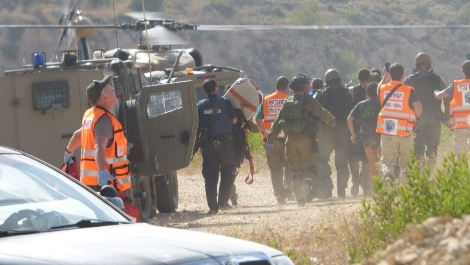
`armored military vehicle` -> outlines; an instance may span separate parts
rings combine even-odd
[[[25,66],[21,69],[6,71],[0,79],[0,123],[0,144],[26,151],[58,167],[61,165],[64,149],[74,131],[81,126],[81,119],[84,112],[89,106],[86,97],[85,89],[92,80],[100,80],[108,74],[113,76],[113,82],[120,102],[114,113],[124,125],[126,136],[132,145],[129,155],[133,173],[133,191],[130,197],[134,199],[140,209],[143,221],[155,215],[155,208],[162,212],[172,212],[178,207],[178,187],[176,170],[186,167],[189,163],[195,139],[195,133],[197,126],[196,95],[192,81],[151,85],[140,69],[133,66],[131,61],[122,61],[118,59],[108,59],[77,61],[66,61],[55,63],[41,63],[40,53],[35,53],[33,63]]]

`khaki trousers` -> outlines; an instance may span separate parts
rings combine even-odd
[[[403,184],[406,182],[404,173],[409,169],[407,164],[410,154],[414,147],[414,140],[413,136],[404,136],[402,137],[382,134],[381,139],[381,150],[382,154],[381,161],[383,178],[387,178],[394,179],[395,173],[395,166],[398,165],[400,166],[401,176],[398,181]]]
[[[275,197],[282,200],[287,198],[285,192],[293,192],[292,171],[288,164],[286,159],[285,142],[278,140],[274,141],[274,148],[271,150],[266,150],[267,161],[269,168]]]

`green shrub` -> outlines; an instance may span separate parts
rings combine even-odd
[[[374,180],[374,195],[370,201],[364,200],[361,215],[361,221],[355,234],[348,243],[348,251],[352,262],[358,262],[385,247],[388,240],[394,239],[404,231],[407,224],[411,223],[418,224],[430,217],[437,216],[450,216],[459,218],[464,214],[470,213],[470,183],[468,163],[466,155],[459,160],[452,154],[444,158],[442,168],[437,170],[433,177],[429,168],[422,169],[416,159],[412,156],[410,159],[406,185],[399,185],[393,182],[385,182],[379,179]]]
[[[366,67],[366,63],[364,59],[362,58],[357,58],[355,52],[351,50],[345,50],[339,57],[339,58],[338,62],[334,65],[337,65],[337,69],[340,73],[342,78],[343,83],[345,83],[351,80],[356,80],[357,78],[357,73],[358,69],[365,67]]]
[[[345,14],[349,21],[351,21],[351,24],[356,25],[366,24],[367,18],[363,11],[360,10],[356,8],[348,8],[345,13]]]
[[[426,5],[421,4],[423,3],[418,3],[416,4],[412,4],[406,7],[407,11],[407,13],[412,14],[420,14],[418,15],[422,18],[429,18],[430,15],[431,17],[431,13],[429,7]]]
[[[264,143],[262,137],[260,133],[253,133],[249,132],[248,135],[248,142],[251,149],[251,154],[254,156],[265,155]]]
[[[281,6],[277,4],[275,6],[274,4],[274,8],[273,6],[271,10],[273,16],[280,18],[286,17],[285,16],[285,15],[283,11]]]
[[[291,22],[292,24],[305,25],[317,25],[321,24],[322,19],[319,13],[319,8],[318,4],[316,0],[306,0],[306,1],[302,3],[299,7],[295,9],[290,13],[289,12],[288,18]]]

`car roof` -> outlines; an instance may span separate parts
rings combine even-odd
[[[0,154],[22,154],[22,153],[14,149],[8,147],[2,146],[0,144]]]

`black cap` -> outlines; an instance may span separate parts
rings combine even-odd
[[[462,69],[465,75],[470,75],[470,60],[466,60],[462,65]]]
[[[107,75],[104,79],[99,81],[97,80],[93,80],[86,90],[88,100],[91,102],[96,103],[102,92],[105,86],[109,84],[111,77],[110,75]]]

